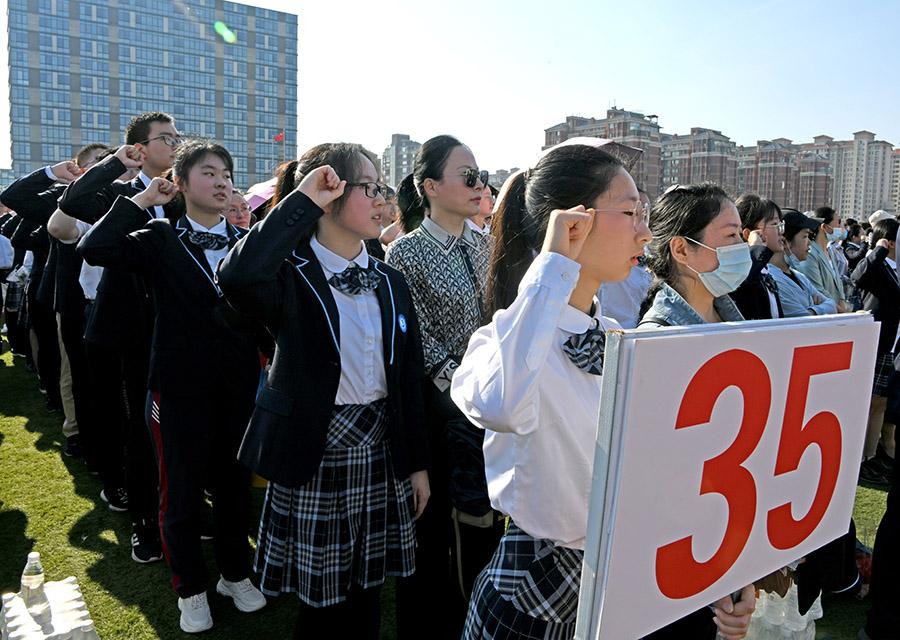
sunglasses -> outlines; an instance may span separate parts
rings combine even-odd
[[[364,187],[365,195],[370,198],[376,198],[379,194],[386,198],[389,187],[386,185],[373,182],[354,182],[346,184],[349,187]]]
[[[480,170],[476,168],[468,168],[461,175],[464,179],[464,183],[466,187],[471,188],[475,187],[477,181],[480,181],[483,187],[488,185],[489,172],[486,170]]]

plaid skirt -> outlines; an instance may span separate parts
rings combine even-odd
[[[894,372],[893,355],[890,351],[878,356],[876,360],[874,374],[873,395],[886,397],[889,384]]]
[[[415,565],[415,530],[411,507],[412,492],[409,478],[397,479],[394,475],[388,443],[385,439],[385,400],[366,405],[341,405],[335,407],[328,430],[325,450],[319,471],[305,486],[293,489],[270,483],[264,500],[254,567],[260,575],[260,590],[267,595],[296,592],[304,603],[314,607],[324,607],[344,601],[352,585],[368,588],[383,584],[386,576],[407,576],[413,573]]]
[[[550,541],[533,538],[511,522],[488,566],[479,574],[474,587],[463,634],[463,640],[570,640],[574,635],[583,558],[583,551],[554,545]]]

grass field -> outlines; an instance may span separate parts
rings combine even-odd
[[[169,585],[169,573],[165,564],[139,565],[130,560],[130,524],[127,515],[110,512],[99,497],[100,481],[89,473],[82,462],[61,456],[61,415],[47,411],[34,378],[24,370],[24,360],[6,353],[0,357],[0,592],[16,591],[28,551],[40,550],[47,580],[57,580],[73,575],[77,577],[99,633],[104,640],[118,639],[185,638],[178,626],[177,599]],[[206,639],[289,638],[298,612],[297,599],[289,596],[271,602],[261,613],[241,614],[228,601],[212,592],[210,603],[216,627],[201,636]],[[818,639],[853,640],[863,621],[867,605],[854,598],[829,598],[823,602],[825,617],[818,624]],[[856,519],[860,538],[871,546],[885,503],[885,492],[860,487],[856,507]],[[386,604],[382,638],[394,637],[390,584],[385,591]],[[215,577],[215,565],[208,546],[208,566]],[[261,491],[254,494],[255,514],[261,501]],[[311,632],[309,638],[322,637]],[[425,629],[422,638],[431,636]]]

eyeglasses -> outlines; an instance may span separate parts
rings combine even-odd
[[[480,170],[476,168],[468,168],[461,175],[464,179],[464,183],[466,187],[471,188],[475,187],[476,182],[480,180],[483,187],[488,185],[489,172],[486,170]]]
[[[180,137],[171,136],[167,134],[164,134],[159,136],[153,137],[139,143],[145,145],[150,142],[156,140],[161,140],[163,143],[171,148],[175,148],[183,143],[183,139]]]
[[[650,205],[644,202],[640,202],[633,210],[617,209],[592,209],[596,213],[617,213],[627,215],[632,217],[635,231],[643,224],[649,227]]]
[[[770,227],[777,230],[781,234],[783,235],[785,230],[785,225],[783,221],[779,221],[777,222],[771,222],[766,224],[765,227]]]
[[[347,187],[355,187],[360,186],[364,188],[365,194],[367,197],[375,199],[379,194],[386,198],[389,187],[386,185],[373,182],[357,182],[353,183],[347,183]]]

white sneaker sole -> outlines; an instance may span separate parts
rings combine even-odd
[[[211,616],[204,622],[197,624],[193,624],[187,621],[181,606],[181,600],[178,603],[179,610],[183,612],[180,618],[180,628],[187,633],[199,633],[211,629],[213,626],[213,622]]]
[[[249,606],[244,604],[232,595],[228,588],[223,585],[221,577],[216,586],[216,590],[218,594],[232,599],[235,606],[239,611],[247,613],[255,612],[264,608],[266,604],[265,600],[257,606]]]
[[[162,559],[162,555],[150,558],[151,559],[143,560],[139,559],[135,554],[133,550],[131,556],[135,562],[143,564],[147,564],[159,561]]]

